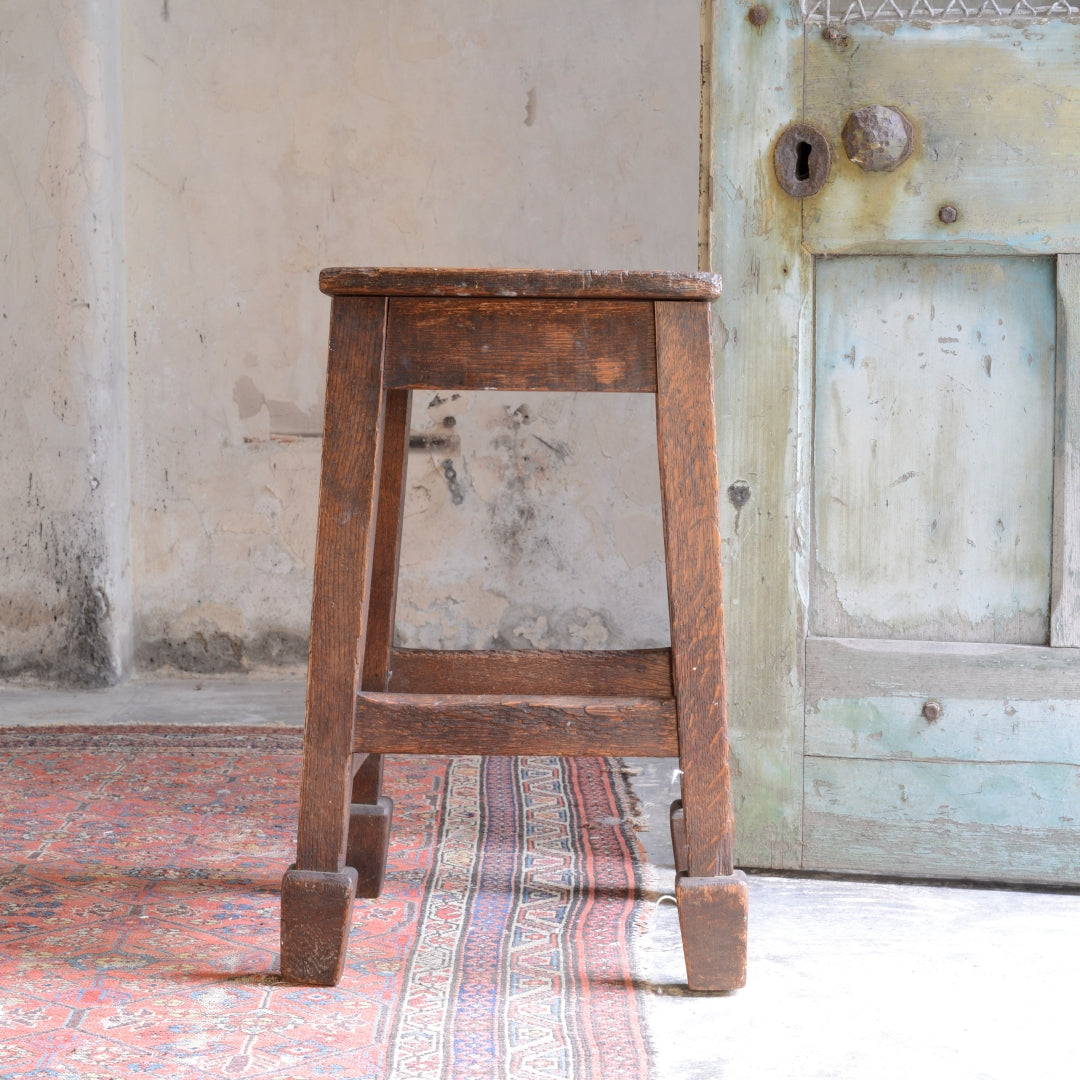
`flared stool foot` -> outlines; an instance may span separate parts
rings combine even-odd
[[[746,982],[748,892],[745,874],[736,870],[731,875],[702,878],[681,875],[676,878],[676,895],[689,989],[697,991],[726,992],[742,988]]]
[[[357,878],[355,869],[347,867],[339,872],[306,871],[290,868],[284,875],[281,891],[281,975],[287,981],[309,985],[332,986],[340,981],[344,964]]]

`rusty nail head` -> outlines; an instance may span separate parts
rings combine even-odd
[[[762,27],[768,22],[769,16],[769,10],[764,4],[755,4],[748,10],[747,19],[751,25],[758,27]]]
[[[833,26],[827,26],[822,31],[822,37],[824,41],[834,44],[838,50],[842,50],[847,48],[850,43],[850,39],[847,34]]]
[[[945,224],[952,224],[956,222],[959,216],[956,207],[948,204],[941,206],[938,214],[940,221]]]
[[[933,700],[929,700],[924,703],[921,712],[923,717],[929,722],[933,723],[940,719],[943,714],[943,707],[939,701]]]
[[[906,116],[896,108],[880,105],[868,105],[851,112],[843,127],[841,137],[848,158],[866,172],[892,172],[911,155],[913,144],[913,128]]]

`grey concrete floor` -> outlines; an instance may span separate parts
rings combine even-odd
[[[1080,894],[803,879],[753,874],[751,878],[748,986],[727,996],[697,995],[685,991],[667,824],[667,806],[678,792],[671,761],[634,761],[632,782],[648,827],[640,834],[649,863],[651,913],[636,959],[653,1049],[656,1080],[859,1078],[863,1080],[967,1080],[1078,1076],[1076,981],[1080,975]],[[181,723],[278,725],[302,723],[304,691],[301,678],[239,678],[134,680],[111,691],[72,692],[0,687],[0,726],[25,724]]]

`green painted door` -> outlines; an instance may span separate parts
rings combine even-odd
[[[1031,882],[1080,882],[1080,175],[1080,7],[1066,3],[953,0],[805,0],[784,4],[714,3],[710,50],[711,169],[705,196],[710,265],[724,276],[725,296],[715,310],[721,475],[730,502],[723,525],[738,854],[742,865]]]

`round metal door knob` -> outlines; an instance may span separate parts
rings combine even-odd
[[[909,157],[913,148],[913,126],[899,109],[881,105],[868,105],[852,112],[842,128],[841,137],[848,159],[867,172],[892,172]]]
[[[943,714],[943,706],[939,701],[933,700],[929,700],[924,703],[921,712],[922,716],[929,722],[933,723],[940,719]]]

